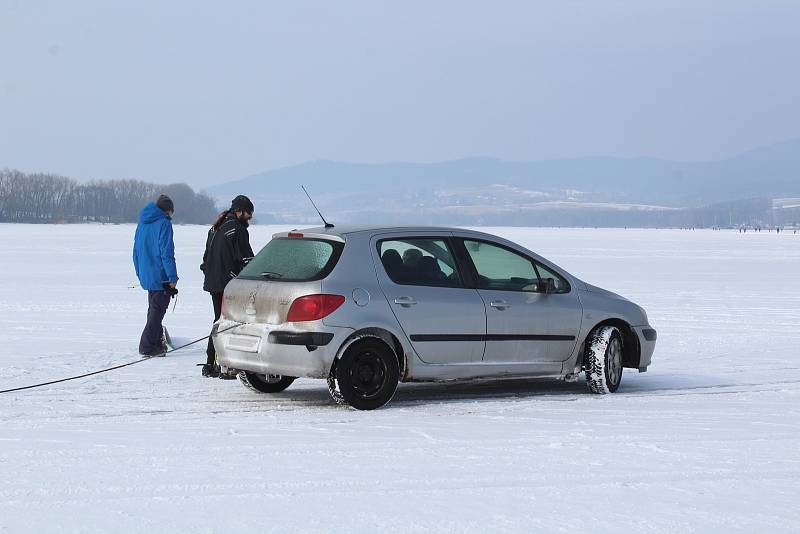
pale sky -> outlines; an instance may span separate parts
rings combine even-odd
[[[139,178],[160,183],[182,181],[201,187],[316,158],[359,162],[436,161],[475,156],[522,160],[598,155],[696,160],[728,157],[754,147],[800,136],[800,1],[795,0],[467,1],[337,1],[245,2],[154,1],[118,2],[0,0],[0,168],[53,172],[81,179]]]

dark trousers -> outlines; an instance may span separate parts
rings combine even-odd
[[[221,317],[222,299],[223,293],[219,292],[212,292],[211,295],[214,311],[214,323]],[[212,365],[216,363],[216,352],[213,343],[213,338],[209,336],[207,350],[207,364]]]
[[[150,353],[162,349],[162,335],[163,331],[162,322],[168,307],[170,299],[169,295],[163,291],[148,291],[148,299],[149,303],[147,317],[147,322],[141,336],[139,347],[139,353]]]

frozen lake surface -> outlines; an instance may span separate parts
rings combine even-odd
[[[235,381],[203,379],[196,364],[205,361],[203,344],[157,359],[86,379],[0,396],[0,532],[497,532],[787,532],[800,530],[797,508],[800,481],[800,235],[722,231],[494,228],[487,231],[518,241],[586,281],[627,296],[645,308],[660,337],[649,373],[625,372],[618,394],[590,396],[584,383],[519,380],[447,385],[402,385],[387,408],[363,413],[333,404],[323,381],[300,379],[282,395],[256,395]],[[0,225],[0,324],[3,368],[0,390],[58,378],[138,359],[136,350],[148,303],[130,264],[133,225]],[[203,292],[200,266],[206,227],[175,226],[180,296],[164,322],[179,343],[206,335],[211,323],[211,298]],[[252,247],[257,251],[279,227],[251,226]]]

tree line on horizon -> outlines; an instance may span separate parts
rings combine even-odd
[[[161,185],[133,179],[100,181],[94,181],[84,184],[73,179],[52,174],[38,173],[27,174],[16,170],[0,170],[0,222],[27,223],[69,223],[92,222],[115,223],[138,222],[140,210],[148,203],[156,199],[159,194],[165,194],[171,197],[175,205],[175,213],[173,218],[176,223],[205,224],[212,222],[217,213],[214,200],[208,194],[195,192],[189,185],[182,183]]]

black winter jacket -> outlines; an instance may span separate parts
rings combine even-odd
[[[236,276],[253,257],[253,252],[249,243],[249,234],[246,223],[242,222],[230,213],[224,220],[216,232],[212,226],[208,233],[205,251],[200,269],[205,273],[203,290],[213,293],[222,292],[229,281]]]

